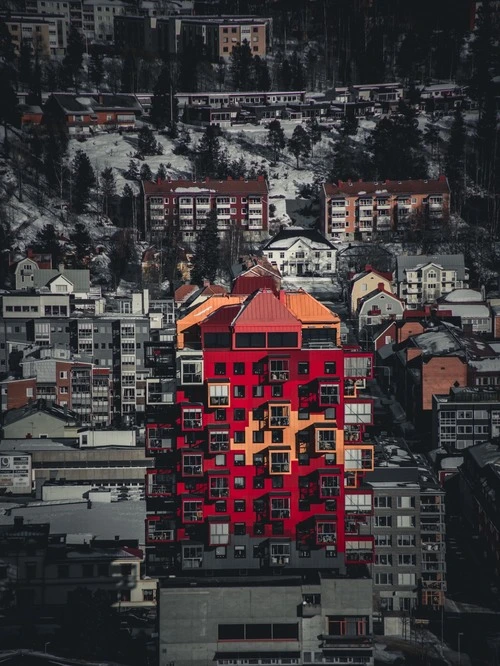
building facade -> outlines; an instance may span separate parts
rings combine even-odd
[[[397,257],[397,272],[396,277],[399,297],[406,302],[409,309],[416,309],[427,303],[434,303],[437,299],[442,297],[456,289],[468,288],[469,276],[468,270],[465,266],[463,253],[455,255],[437,255],[433,256],[423,255],[412,256],[408,255],[401,255]]]
[[[218,230],[222,233],[234,228],[241,230],[247,236],[259,236],[268,229],[268,185],[264,178],[260,176],[255,180],[248,181],[228,179],[224,181],[205,179],[201,181],[171,180],[154,182],[142,181],[142,187],[146,238],[150,239],[162,236],[168,229],[179,229],[182,242],[195,243],[197,230],[203,225],[209,212],[213,210],[217,212]]]
[[[283,277],[292,276],[305,276],[315,274],[323,276],[336,272],[336,248],[316,230],[300,229],[282,229],[263,246],[263,254],[274,267],[278,269]]]
[[[23,42],[28,43],[34,52],[42,56],[61,55],[65,53],[67,44],[67,26],[64,15],[59,13],[55,14],[44,13],[43,15],[36,16],[26,13],[15,13],[2,17],[12,38],[14,49],[18,53]]]
[[[484,442],[500,437],[500,392],[498,388],[483,386],[485,387],[452,387],[447,395],[434,394],[432,398],[432,408],[433,420],[432,429],[434,448],[444,448],[448,453],[455,453]]]
[[[445,223],[449,216],[450,194],[449,186],[445,175],[435,180],[416,180],[371,182],[353,181],[324,184],[320,193],[322,230],[325,236],[332,240],[351,240],[357,238],[368,240],[373,234],[405,229],[412,218],[417,223],[430,223],[434,222]]]
[[[431,610],[442,606],[445,600],[446,582],[445,538],[445,514],[444,491],[422,458],[412,454],[403,440],[395,438],[378,440],[375,449],[376,469],[367,475],[366,481],[374,490],[374,514],[371,518],[376,550],[374,562],[372,566],[374,610],[383,617],[384,613],[396,611],[411,613],[417,606]]]

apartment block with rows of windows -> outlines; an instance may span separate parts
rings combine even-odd
[[[375,233],[381,233],[405,230],[409,224],[420,225],[445,222],[449,217],[450,194],[449,186],[445,175],[433,180],[382,181],[378,182],[352,181],[324,184],[320,193],[322,230],[325,236],[332,240],[349,240],[360,238],[367,240]]]
[[[475,445],[496,438],[500,437],[500,390],[494,386],[490,387],[452,387],[448,395],[433,395],[432,402],[432,424],[434,447],[444,449],[449,453],[456,453]]]
[[[217,212],[218,229],[221,234],[231,229],[240,229],[249,238],[258,238],[268,229],[268,185],[264,178],[260,176],[255,180],[231,180],[219,181],[207,179],[199,182],[182,180],[152,182],[143,180],[142,187],[146,238],[151,239],[161,237],[167,233],[173,233],[185,243],[195,243],[197,232],[202,228],[209,212],[213,210]]]
[[[261,289],[251,294],[209,299],[178,322],[176,401],[146,423],[146,448],[155,458],[155,468],[147,471],[146,492],[147,501],[146,538],[149,572],[166,577],[165,588],[171,587],[170,578],[195,577],[201,589],[209,576],[237,577],[242,586],[253,580],[258,586],[260,577],[326,571],[335,576],[369,576],[365,564],[373,562],[373,539],[368,528],[372,510],[372,491],[362,483],[367,472],[373,469],[373,445],[364,441],[364,432],[373,419],[373,401],[362,391],[372,374],[372,355],[355,348],[340,348],[340,320],[307,293]],[[209,660],[191,661],[192,656],[178,663],[202,664],[214,659],[212,652]],[[363,653],[369,662],[372,648],[364,645],[358,647]],[[251,650],[250,635],[243,639],[245,653]]]
[[[444,603],[446,587],[444,491],[422,458],[414,456],[408,449],[404,440],[397,438],[378,439],[375,449],[375,469],[366,476],[366,483],[374,490],[374,513],[371,519],[375,543],[375,557],[372,565],[374,610],[382,622],[386,613],[400,613],[402,618],[416,607],[432,610],[441,607]]]

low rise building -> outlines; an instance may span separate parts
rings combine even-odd
[[[459,288],[455,289],[439,299],[437,306],[437,316],[449,315],[460,319],[460,324],[462,328],[466,328],[474,333],[479,333],[491,335],[492,331],[492,314],[489,307],[485,301],[481,292],[470,289]]]
[[[253,663],[295,664],[305,666],[329,663],[344,663],[347,657],[352,665],[373,666],[373,636],[371,592],[373,584],[364,566],[358,577],[344,577],[335,575],[334,571],[301,571],[299,576],[283,573],[278,576],[219,576],[215,578],[167,578],[159,591],[159,644],[160,666],[166,666],[174,661],[177,666],[200,666]]]
[[[402,319],[405,308],[404,303],[395,295],[390,292],[385,290],[383,283],[379,283],[374,290],[358,300],[358,305],[356,314],[358,319],[358,330],[361,331],[366,326],[376,326],[387,320],[397,320]]]
[[[423,222],[444,224],[449,217],[450,195],[449,185],[445,176],[432,180],[379,181],[379,182],[352,181],[333,183],[324,183],[320,193],[322,231],[327,238],[334,240],[371,239],[373,234],[404,230],[412,218]]]
[[[292,276],[309,276],[314,275],[325,276],[336,272],[336,250],[332,243],[315,230],[294,227],[281,230],[263,245],[262,252],[264,257],[268,259],[272,266],[277,267],[283,277]]]
[[[351,277],[349,286],[350,296],[350,309],[351,315],[355,314],[358,308],[359,301],[374,290],[381,284],[386,291],[392,293],[392,273],[378,270],[367,264],[363,270],[355,274]]]
[[[260,238],[268,227],[268,185],[264,177],[260,176],[253,180],[234,180],[229,178],[223,182],[206,178],[202,181],[172,180],[160,180],[155,183],[148,181],[142,181],[145,228],[145,234],[148,239],[159,238],[165,234],[168,229],[174,228],[179,229],[183,242],[194,244],[198,228],[205,223],[209,211],[216,211],[218,229],[221,234],[231,229],[240,230],[246,238]]]
[[[19,409],[13,409],[2,414],[2,439],[13,438],[61,438],[75,437],[79,423],[77,415],[65,408],[54,405],[49,405],[43,400],[38,400]]]
[[[409,309],[417,309],[427,303],[431,303],[457,289],[467,289],[469,282],[469,272],[465,266],[463,253],[453,255],[399,255],[396,260],[397,265],[396,278],[399,297],[406,302]]]

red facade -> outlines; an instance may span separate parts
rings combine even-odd
[[[362,442],[365,429],[373,420],[372,401],[361,393],[365,382],[373,375],[371,354],[339,348],[339,319],[305,293],[288,294],[265,289],[247,297],[242,304],[222,306],[195,326],[183,348],[177,350],[178,374],[177,404],[167,418],[147,425],[146,449],[157,458],[156,468],[148,471],[146,491],[150,513],[146,522],[146,541],[153,546],[159,575],[179,566],[183,569],[249,568],[271,569],[275,567],[345,569],[346,565],[372,561],[373,540],[364,524],[372,510],[371,491],[362,485],[364,474],[373,468],[373,445]]]

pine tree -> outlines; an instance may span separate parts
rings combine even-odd
[[[295,156],[297,164],[297,170],[299,167],[299,162],[300,158],[309,156],[311,149],[311,142],[308,134],[302,125],[297,125],[291,137],[288,142],[288,147],[291,153]]]
[[[124,175],[126,179],[133,180],[139,180],[139,169],[138,164],[136,160],[131,159],[128,166],[127,170]]]
[[[33,52],[30,44],[28,40],[24,39],[21,44],[18,63],[19,81],[28,87],[32,80],[32,75],[33,63],[32,65]]]
[[[203,46],[199,44],[198,48],[190,48],[183,51],[180,56],[180,65],[178,81],[178,90],[182,92],[198,92],[198,69]]]
[[[101,192],[103,199],[103,210],[105,215],[108,216],[109,212],[109,205],[110,201],[116,194],[116,183],[113,170],[111,167],[106,167],[101,173]]]
[[[461,109],[457,106],[450,132],[450,136],[446,152],[445,168],[451,191],[451,199],[454,209],[460,213],[462,205],[465,188],[464,177],[465,179],[465,147],[466,135],[464,121]]]
[[[345,181],[363,179],[367,180],[373,177],[373,169],[370,158],[363,145],[356,142],[346,135],[340,135],[333,145],[334,149],[334,153],[332,159],[332,170],[328,176],[328,180],[334,182],[341,180]]]
[[[274,120],[269,123],[268,127],[267,140],[273,152],[273,160],[276,164],[280,151],[284,149],[286,145],[286,141],[283,129],[279,120]]]
[[[157,171],[155,179],[157,182],[166,180],[167,176],[167,172],[165,167],[163,163],[160,163],[160,164]]]
[[[73,161],[73,204],[76,211],[80,213],[84,211],[87,204],[90,198],[90,190],[96,183],[96,177],[87,154],[84,151],[78,150]]]
[[[54,226],[51,224],[46,224],[37,234],[35,240],[35,247],[41,252],[50,254],[52,257],[52,265],[57,266],[59,265],[63,256],[63,249]]]
[[[304,67],[302,62],[296,50],[292,55],[290,62],[291,76],[292,89],[298,91],[305,89],[306,77]]]
[[[476,142],[477,148],[476,153],[477,165],[478,169],[477,176],[477,183],[490,193],[494,187],[494,174],[495,152],[499,150],[496,144],[498,138],[497,129],[497,123],[496,100],[492,83],[486,92],[480,110],[479,118],[476,129]]]
[[[197,178],[204,177],[216,178],[219,174],[222,160],[222,152],[219,139],[220,133],[220,129],[215,126],[208,126],[205,131],[196,149],[194,157],[194,164]]]
[[[240,91],[247,91],[254,90],[255,86],[253,78],[253,56],[248,41],[244,40],[242,44],[234,47],[230,57],[230,68],[234,89]]]
[[[310,141],[311,147],[311,153],[314,154],[314,146],[321,141],[321,130],[316,116],[311,116],[307,124],[307,129]]]
[[[149,156],[161,154],[162,150],[161,146],[156,140],[154,136],[153,132],[149,126],[143,125],[138,135],[138,151],[141,155],[145,156]]]
[[[135,57],[132,51],[128,50],[124,58],[121,76],[121,91],[127,93],[133,93],[136,91],[137,71],[137,65]]]
[[[91,238],[84,224],[79,221],[75,226],[74,231],[69,235],[70,240],[75,246],[75,256],[78,267],[83,267],[84,261],[90,254],[92,243]]]
[[[493,29],[494,24],[492,20],[490,0],[483,0],[479,6],[475,33],[471,45],[474,66],[471,84],[471,93],[479,102],[481,107],[485,101],[490,89],[495,57],[495,41]]]
[[[352,136],[356,135],[359,124],[358,117],[353,114],[345,114],[342,119],[341,124],[340,132],[345,135]]]
[[[8,125],[18,125],[19,119],[18,99],[13,87],[8,68],[3,65],[0,69],[0,123],[3,123],[4,129],[4,152],[8,157],[9,153]]]
[[[151,169],[147,163],[143,163],[141,166],[140,173],[140,180],[143,181],[152,181],[153,179],[153,175]]]
[[[289,60],[286,58],[284,58],[281,63],[278,73],[279,79],[279,89],[284,91],[288,91],[293,89],[292,73],[292,69]]]
[[[98,93],[104,78],[104,65],[103,56],[97,52],[93,52],[90,58],[89,65],[89,77],[91,81],[94,85]]]
[[[14,237],[11,226],[6,217],[3,209],[0,209],[0,258],[1,256],[0,265],[0,286],[4,288],[6,279],[9,274],[9,263],[6,256],[7,252],[11,250],[14,243]]]
[[[29,91],[28,102],[29,104],[41,106],[42,104],[42,71],[38,51],[35,55],[34,63],[29,84]]]
[[[120,214],[121,226],[126,227],[131,227],[133,223],[134,213],[134,194],[132,189],[128,183],[124,186],[120,200]]]
[[[208,213],[204,226],[198,233],[196,241],[195,252],[192,260],[193,266],[191,273],[191,282],[200,286],[203,285],[203,281],[206,279],[213,283],[220,263],[220,240],[218,235],[217,220],[217,212],[213,209]]]
[[[254,56],[253,62],[254,70],[254,74],[255,86],[256,90],[261,91],[269,91],[271,88],[271,80],[267,62],[263,59],[258,56]]]
[[[150,119],[156,129],[162,129],[171,124],[177,117],[176,101],[174,96],[175,92],[173,88],[173,84],[168,67],[164,67],[162,70],[154,87],[150,113]]]
[[[83,56],[85,49],[84,39],[82,33],[72,24],[71,24],[67,42],[66,54],[63,60],[63,68],[67,77],[71,81],[76,93],[78,92],[79,84],[83,62]]]
[[[3,17],[0,21],[0,62],[9,69],[13,70],[15,59],[15,49],[11,34]]]
[[[426,178],[428,174],[428,166],[423,149],[422,138],[418,125],[415,112],[404,104],[400,104],[399,113],[393,118],[384,118],[378,123],[369,140],[368,144],[373,153],[373,161],[377,179],[394,179],[399,180],[417,178]]]

